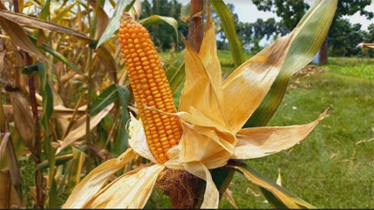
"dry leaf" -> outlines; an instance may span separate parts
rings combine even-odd
[[[22,202],[17,193],[15,188],[12,183],[9,171],[3,168],[0,172],[0,184],[1,182],[0,189],[0,209],[22,208],[26,207],[25,206]]]
[[[33,151],[34,139],[34,127],[35,125],[34,120],[31,114],[29,102],[19,90],[14,90],[16,91],[8,91],[11,101],[13,109],[15,127],[18,132],[25,143],[30,150]]]
[[[77,140],[82,137],[86,135],[86,116],[82,116],[78,121],[83,122],[78,126],[76,127],[68,133],[68,134],[62,141],[61,147],[55,152],[57,153],[76,141]],[[91,117],[90,122],[90,128],[91,130],[95,128],[98,123],[106,116],[113,107],[114,105],[115,104],[111,103],[95,116]]]

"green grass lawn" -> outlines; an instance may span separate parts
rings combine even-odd
[[[374,60],[360,60],[356,58],[345,59],[339,58],[330,58],[329,65],[320,67],[328,71],[308,76],[303,75],[295,76],[290,83],[291,88],[287,90],[285,97],[278,110],[268,125],[279,126],[308,123],[317,118],[326,108],[331,108],[328,116],[322,121],[305,141],[291,149],[280,153],[259,159],[247,160],[248,164],[269,178],[275,181],[280,170],[282,181],[282,185],[295,194],[319,208],[374,208],[374,112],[373,108],[374,100]],[[249,182],[241,174],[236,174],[230,186],[234,199],[240,208],[270,208],[257,187]],[[224,197],[219,208],[233,208]]]

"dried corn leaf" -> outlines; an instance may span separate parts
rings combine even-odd
[[[116,83],[117,79],[117,65],[112,55],[109,51],[105,45],[98,47],[96,51],[98,56],[100,60],[100,65],[101,63],[104,67],[106,71],[110,76],[111,77],[113,82]]]
[[[1,9],[0,14],[1,19],[6,19],[15,23],[17,23],[17,26],[22,25],[20,26],[26,27],[35,28],[57,32],[65,34],[72,35],[83,40],[91,42],[93,40],[85,35],[69,28],[46,21],[41,20],[30,16],[26,16],[18,13],[9,12],[9,11],[2,10]]]
[[[102,7],[98,6],[96,9],[96,30],[94,39],[96,40],[100,38],[104,32],[109,22],[109,18],[108,16]],[[88,1],[91,2],[93,1]]]
[[[0,147],[0,163],[2,162],[2,158],[5,150],[6,155],[7,164],[9,171],[12,183],[15,188],[19,198],[22,200],[22,195],[21,176],[20,171],[18,163],[17,157],[11,137],[9,132],[6,132],[1,142]]]
[[[355,47],[358,48],[359,47],[363,49],[374,48],[374,43],[360,43]]]
[[[73,117],[74,109],[63,107],[65,106],[58,105],[56,106],[54,106],[54,111],[52,117],[59,118],[68,119]],[[79,117],[78,118],[84,115],[85,113],[85,107],[80,107],[76,112],[76,113],[75,117]],[[14,110],[12,105],[5,105],[3,106],[5,113],[14,113]],[[38,107],[37,110],[38,110],[38,114],[41,115],[43,111],[42,107]],[[29,110],[31,111],[31,109],[29,106]]]
[[[23,50],[35,56],[48,63],[51,63],[51,61],[41,53],[35,45],[30,40],[21,26],[11,20],[6,19],[4,18],[0,18],[0,23],[2,27],[2,28],[11,38],[12,42]],[[4,12],[6,11],[0,11],[0,16]]]
[[[232,206],[234,206],[235,209],[239,209],[239,208],[236,203],[232,196],[232,191],[227,188],[223,195],[224,195],[224,196],[229,202]]]
[[[23,208],[25,207],[18,195],[12,183],[9,171],[3,169],[3,170],[0,171],[0,198],[0,209],[8,209],[19,208]]]
[[[86,116],[82,116],[78,121],[83,122],[68,133],[68,134],[62,141],[61,147],[58,149],[57,153],[73,143],[74,142],[80,138],[86,135]],[[90,128],[91,130],[96,127],[99,122],[106,116],[113,107],[114,105],[112,102],[111,104],[107,106],[101,111],[90,119]]]
[[[17,91],[9,91],[9,94],[13,108],[14,120],[15,127],[18,132],[25,143],[30,150],[32,151],[32,150],[34,143],[34,137],[35,123],[33,118],[31,114],[30,107],[29,103],[21,92],[16,90]]]

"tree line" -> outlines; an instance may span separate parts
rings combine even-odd
[[[251,0],[259,11],[269,11],[274,13],[282,19],[278,22],[273,18],[265,19],[258,18],[254,23],[241,22],[235,12],[235,5],[230,3],[227,4],[235,23],[237,35],[245,50],[255,53],[261,50],[263,46],[259,46],[262,39],[269,40],[274,40],[290,32],[297,24],[310,6],[302,0],[270,0],[266,1],[258,0]],[[367,11],[366,7],[371,4],[371,0],[339,0],[338,7],[326,40],[326,42],[329,56],[356,56],[361,53],[361,49],[355,47],[357,44],[363,42],[369,43],[374,42],[374,22],[365,30],[362,29],[362,25],[358,23],[353,24],[346,18],[358,12],[368,19],[372,19],[374,15],[373,12]],[[144,0],[142,3],[142,9],[141,18],[156,14],[164,16],[174,17],[178,22],[178,31],[187,38],[188,24],[180,19],[182,4],[176,0]],[[176,37],[173,28],[166,24],[155,24],[148,28],[156,45],[162,50],[168,50],[183,47],[181,46],[176,46]],[[217,45],[218,49],[229,49],[226,38],[222,29],[218,33],[218,41]],[[213,11],[213,18],[219,26],[220,22],[218,17]]]

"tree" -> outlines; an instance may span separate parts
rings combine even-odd
[[[274,36],[283,35],[284,35],[290,31],[280,22],[276,22],[274,18],[270,18],[264,21],[263,19],[259,18],[253,23],[245,23],[239,22],[236,28],[237,30],[237,34],[238,38],[241,42],[243,44],[244,48],[249,48],[250,45],[253,45],[252,51],[256,51],[260,50],[259,43],[261,39],[265,38],[268,40]]]
[[[361,49],[357,49],[356,46],[359,43],[363,42],[366,32],[361,30],[361,24],[351,24],[347,19],[341,18],[336,21],[336,27],[330,30],[330,35],[335,39],[329,39],[328,44],[330,47],[330,54],[334,56],[348,56],[357,55]]]
[[[284,24],[289,30],[293,29],[300,20],[302,16],[306,11],[310,7],[305,4],[303,0],[268,0],[264,1],[260,0],[252,0],[259,10],[266,11],[270,11],[274,12],[283,19]],[[373,18],[374,14],[373,12],[366,11],[365,7],[371,4],[371,0],[339,0],[338,3],[336,12],[335,17],[332,22],[330,30],[327,39],[328,40],[334,39],[334,35],[332,31],[339,31],[341,22],[338,21],[344,16],[347,15],[352,15],[359,11],[361,15],[365,15],[369,19]],[[327,42],[325,41],[326,45],[321,47],[321,49],[327,49]],[[321,54],[328,54],[325,52],[321,51]],[[274,10],[271,8],[275,8]]]
[[[306,11],[309,7],[309,5],[303,2],[305,1],[301,0],[269,0],[265,1],[261,0],[253,0],[253,2],[257,7],[259,10],[266,11],[271,11],[277,14],[277,16],[282,17],[282,22],[286,28],[287,28],[291,31],[297,24],[301,18],[302,18]],[[277,10],[273,10],[274,6]]]

